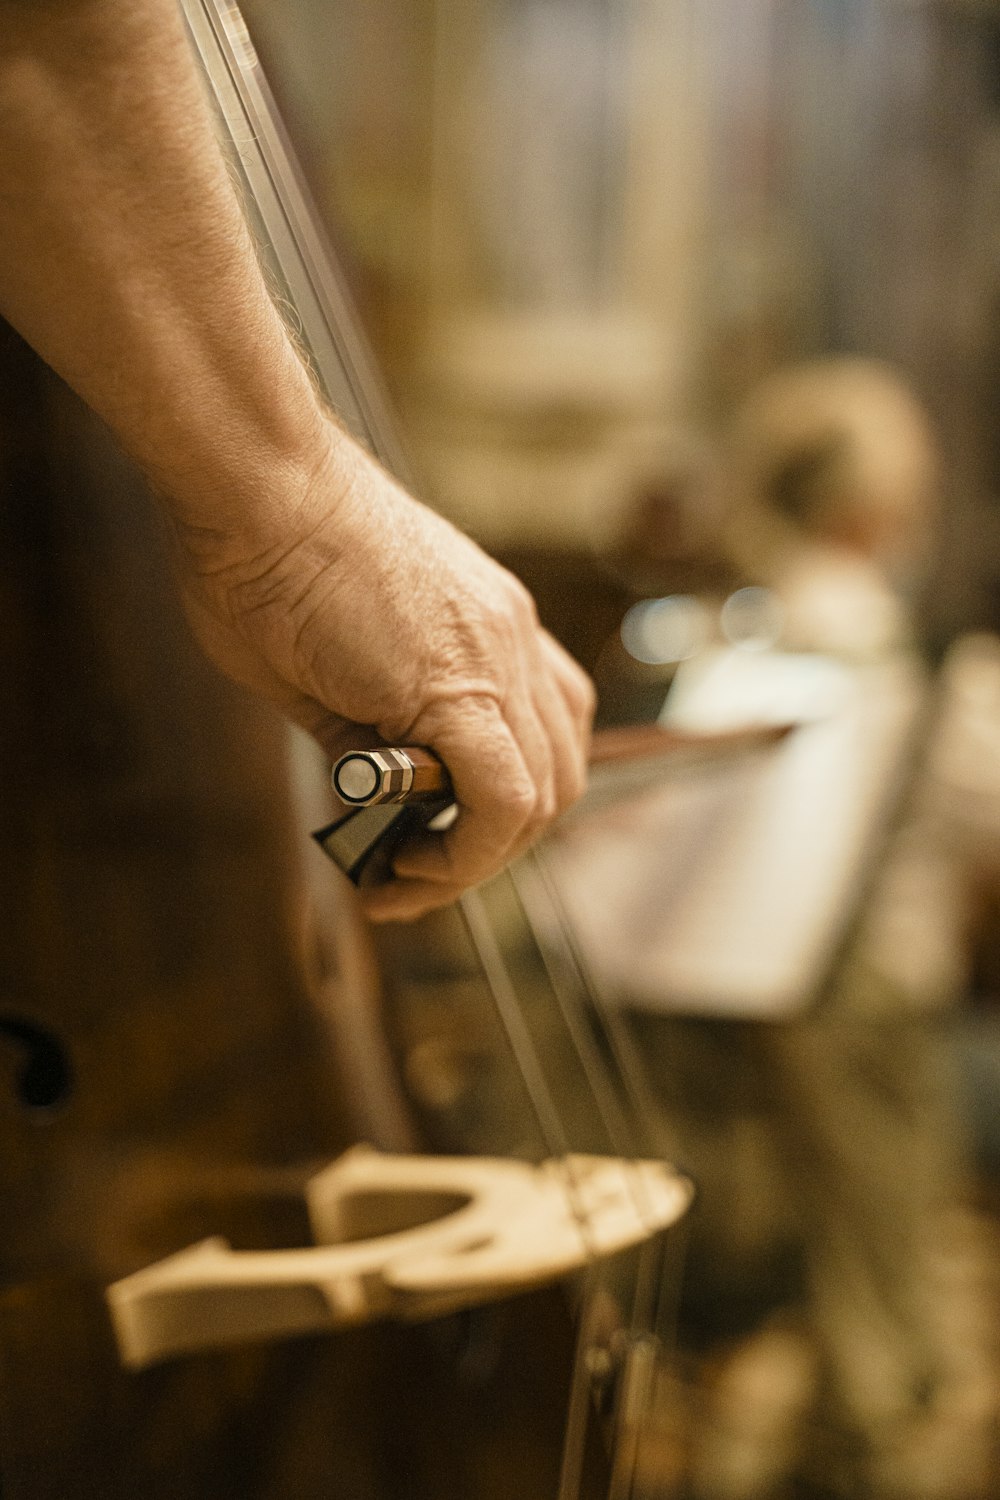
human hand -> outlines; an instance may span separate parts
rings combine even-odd
[[[537,837],[583,790],[594,698],[587,676],[539,625],[533,602],[523,586],[455,528],[409,496],[341,431],[329,428],[329,446],[304,495],[283,499],[277,483],[272,506],[241,536],[220,539],[180,529],[182,582],[194,628],[207,652],[227,674],[266,696],[315,736],[331,757],[374,741],[425,745],[441,757],[450,774],[460,814],[452,829],[405,847],[396,857],[392,883],[361,895],[373,920],[408,920],[454,900],[463,889],[492,875]]]

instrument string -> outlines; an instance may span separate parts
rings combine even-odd
[[[627,1161],[641,1156],[656,1157],[661,1153],[650,1142],[649,1107],[641,1097],[641,1066],[637,1058],[628,1054],[622,1038],[616,1038],[611,1016],[584,966],[565,913],[541,852],[535,847],[507,872],[542,962],[552,994],[598,1110],[613,1154]],[[655,1227],[655,1217],[647,1183],[637,1174],[626,1172],[626,1178],[637,1216],[650,1234],[639,1256],[631,1324],[638,1336],[650,1329],[657,1295],[657,1246],[662,1237]],[[606,1044],[602,1049],[585,1015],[587,1003]],[[536,916],[541,896],[553,919],[552,923]],[[607,1061],[613,1061],[615,1077]]]
[[[540,867],[535,851],[530,851],[518,864],[510,867],[505,873],[516,896],[544,969],[549,988],[597,1109],[610,1145],[617,1155],[625,1157],[638,1155],[634,1125],[627,1117],[620,1093],[616,1092],[611,1075],[593,1032],[587,1025],[571,988],[566,982],[566,971],[556,960],[546,924],[533,916],[532,907],[536,907],[540,885],[536,877]],[[649,1213],[644,1209],[642,1217],[648,1223]]]
[[[552,1158],[563,1163],[566,1176],[568,1200],[589,1262],[595,1260],[597,1253],[581,1180],[573,1161],[568,1133],[522,1010],[517,991],[479,891],[470,889],[459,898],[458,905],[464,926],[520,1074],[546,1150]]]
[[[625,1159],[660,1154],[651,1140],[649,1108],[641,1096],[641,1063],[628,1053],[609,1010],[585,965],[542,853],[534,848],[522,859],[522,868],[507,872],[521,898],[524,914],[543,964],[552,993],[598,1106],[614,1153]],[[647,1186],[640,1178],[629,1177],[638,1216],[648,1229],[653,1229],[655,1218]],[[531,908],[542,894],[553,921],[532,918]],[[598,1026],[603,1048],[587,1020],[588,1011]]]
[[[345,290],[335,257],[311,204],[237,6],[230,0],[181,0],[182,9],[247,187],[247,198],[265,232],[270,255],[298,319],[297,333],[328,399],[354,432],[397,477],[408,483],[407,466],[370,354]],[[480,895],[472,891],[459,902],[462,918],[508,1039],[547,1150],[566,1165],[567,1199],[580,1233],[588,1263],[583,1294],[585,1314],[597,1306],[596,1283],[599,1263],[581,1181],[573,1165],[568,1134]],[[566,1427],[558,1500],[578,1500],[583,1484],[583,1459],[591,1400],[591,1377],[586,1365],[595,1330],[587,1314],[581,1318]],[[630,1132],[594,1041],[580,1049],[580,1029],[567,1028],[609,1138],[627,1145]],[[624,1500],[629,1492],[614,1484],[609,1500]],[[562,1004],[563,1017],[573,1012]]]
[[[458,902],[469,938],[510,1045],[546,1145],[562,1161],[567,1187],[567,1200],[577,1222],[588,1263],[580,1291],[573,1367],[570,1380],[557,1500],[579,1500],[585,1472],[586,1448],[595,1393],[593,1362],[603,1343],[602,1333],[604,1273],[574,1165],[569,1133],[524,1013],[524,1008],[480,892],[471,890]],[[634,1135],[615,1096],[611,1080],[592,1037],[588,1037],[557,969],[546,960],[519,881],[512,868],[506,874],[519,899],[524,918],[538,949],[561,1020],[585,1076],[590,1093],[613,1151],[626,1161],[638,1155]],[[612,1476],[608,1500],[632,1500],[636,1441],[622,1443],[620,1429],[611,1448]],[[625,1179],[638,1219],[648,1229],[653,1229],[652,1209],[643,1183],[625,1165]],[[635,1292],[629,1330],[630,1347],[639,1339],[653,1337],[649,1322],[638,1325]],[[657,1231],[638,1249],[637,1264],[641,1269],[664,1236]],[[620,1376],[620,1401],[627,1400],[628,1363]],[[651,1273],[637,1272],[644,1290],[656,1273],[656,1265]]]
[[[615,1114],[624,1119],[621,1100],[628,1100],[630,1117],[618,1153],[667,1158],[659,1112],[642,1063],[620,1011],[603,990],[583,952],[543,847],[536,846],[521,862],[516,879],[524,890],[523,866],[531,868],[534,892],[542,894],[550,919],[532,922],[528,907],[524,910],[570,1032],[582,1039],[588,1036],[587,1013],[599,1028],[621,1092],[614,1091],[607,1063],[599,1057],[600,1069],[616,1102]],[[651,1235],[638,1252],[632,1312],[632,1340],[651,1339],[656,1346],[655,1361],[676,1364],[679,1315],[687,1241],[686,1225]],[[658,1394],[655,1370],[642,1399],[646,1409],[638,1414],[630,1452],[623,1452],[608,1500],[629,1500],[638,1482],[639,1444]],[[589,1053],[594,1045],[592,1035],[584,1049]]]

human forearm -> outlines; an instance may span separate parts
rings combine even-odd
[[[0,310],[106,421],[170,502],[179,520],[213,530],[252,523],[254,507],[267,504],[276,473],[287,476],[286,496],[306,482],[329,432],[305,371],[266,290],[214,132],[173,0],[0,0],[0,189],[4,226],[0,242]]]
[[[326,414],[265,286],[172,0],[0,0],[0,310],[105,420],[151,479],[178,524],[177,572],[194,627],[205,649],[228,674],[269,698],[314,734],[332,755],[374,734],[434,748],[449,768],[461,814],[452,830],[407,855],[393,889],[367,897],[373,916],[406,917],[442,904],[513,856],[580,792],[593,696],[580,671],[543,631],[525,590],[469,541],[399,488]]]

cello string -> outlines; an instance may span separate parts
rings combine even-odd
[[[506,961],[495,936],[480,892],[472,889],[459,898],[458,904],[466,930],[527,1090],[546,1148],[561,1160],[566,1183],[567,1201],[576,1221],[588,1263],[580,1294],[573,1364],[571,1372],[556,1500],[580,1500],[585,1473],[586,1443],[590,1425],[593,1385],[590,1363],[601,1278],[601,1264],[573,1160],[566,1128],[547,1078]],[[611,1456],[613,1471],[616,1465],[614,1452]]]
[[[673,1154],[658,1123],[661,1117],[638,1052],[622,1019],[598,982],[579,944],[548,861],[542,850],[536,850],[533,859],[555,919],[552,931],[558,935],[565,963],[569,966],[611,1046],[621,1086],[627,1092],[646,1152],[653,1156],[667,1159]],[[676,1272],[668,1268],[676,1241],[673,1230],[660,1234],[641,1263],[647,1283],[636,1287],[638,1324],[653,1328],[662,1339],[665,1355],[676,1359],[680,1300],[683,1288],[684,1252],[678,1256]],[[679,1238],[686,1241],[686,1227]]]
[[[532,1106],[548,1146],[558,1146],[567,1179],[567,1199],[579,1225],[589,1262],[580,1295],[576,1338],[556,1500],[579,1500],[585,1474],[586,1448],[595,1393],[591,1361],[601,1354],[600,1325],[605,1268],[589,1231],[589,1214],[579,1202],[579,1182],[574,1181],[568,1136],[514,984],[479,891],[469,891],[459,899],[469,938],[530,1095]],[[615,1430],[610,1455],[612,1483],[607,1500],[629,1500],[633,1496],[637,1454],[642,1437],[642,1418],[624,1434],[631,1442],[622,1442],[620,1421]],[[648,1199],[643,1201],[635,1175],[625,1175],[640,1223],[652,1226]],[[636,1301],[634,1297],[628,1356],[639,1341],[653,1338],[648,1323],[640,1328],[636,1321]],[[622,1400],[629,1400],[628,1382],[633,1364],[628,1358],[619,1372],[619,1390]],[[658,1264],[657,1246],[664,1238],[658,1232],[636,1252],[641,1267],[652,1247]],[[566,1005],[558,1004],[568,1033],[573,1042],[574,1031]],[[591,1045],[588,1067],[602,1067]],[[605,1090],[598,1086],[593,1095],[599,1105]],[[609,1127],[617,1137],[622,1127]]]
[[[560,938],[568,938],[561,908],[555,908],[539,857],[533,852],[521,861],[517,871],[508,872],[520,898],[524,915],[548,977],[549,985],[588,1077],[593,1095],[604,1100],[606,1123],[618,1156],[641,1155],[638,1120],[627,1120],[619,1089],[616,1093],[608,1065],[582,1012],[578,997],[585,992],[568,943],[557,952],[550,924],[537,918],[539,889],[546,899]],[[611,1500],[628,1500],[634,1490],[647,1415],[653,1392],[640,1393],[640,1412],[632,1412],[632,1376],[640,1361],[648,1369],[642,1346],[655,1345],[658,1290],[662,1286],[664,1233],[658,1232],[647,1239],[637,1253],[629,1317],[628,1350],[619,1376],[617,1430],[612,1459]],[[633,1197],[637,1214],[648,1227],[652,1226],[651,1204],[638,1182],[633,1183]],[[589,1395],[582,1380],[574,1395],[576,1407]],[[655,1376],[656,1354],[652,1352],[653,1370]],[[612,1055],[617,1063],[619,1054],[613,1049]],[[594,1009],[598,1023],[602,1013]]]
[[[376,366],[347,293],[338,262],[309,197],[241,13],[233,0],[181,0],[183,13],[248,189],[247,199],[260,220],[276,270],[285,283],[299,323],[296,333],[327,397],[350,428],[400,480],[412,486],[412,475],[376,371]],[[561,1139],[558,1117],[546,1095],[538,1059],[533,1065],[519,1035],[514,1054],[526,1064],[533,1106],[550,1149]],[[482,925],[473,911],[472,924],[482,937]]]
[[[249,190],[248,197],[264,227],[270,251],[298,318],[301,341],[327,395],[356,435],[371,446],[377,457],[404,483],[412,483],[407,461],[377,375],[375,363],[346,290],[338,262],[306,190],[291,147],[238,5],[232,0],[181,0],[181,7]],[[544,1082],[537,1059],[533,1067],[519,1037],[518,1053],[527,1063],[536,1110],[540,1106],[548,1140],[554,1143],[561,1135],[553,1100],[544,1101]]]
[[[666,1149],[662,1129],[657,1126],[660,1116],[637,1050],[621,1018],[600,985],[579,944],[545,853],[538,845],[528,855],[548,903],[554,922],[537,924],[533,934],[544,959],[562,971],[564,982],[558,985],[564,996],[574,992],[584,996],[611,1049],[619,1082],[631,1105],[632,1126],[646,1155],[668,1159],[672,1152]],[[662,1349],[665,1360],[677,1363],[679,1318],[688,1240],[687,1224],[661,1231],[641,1249],[635,1292],[634,1325],[640,1338],[644,1330],[652,1331]],[[650,1402],[656,1399],[655,1383],[647,1394]],[[622,1494],[622,1500],[632,1494],[632,1483]]]
[[[277,268],[285,281],[299,321],[302,339],[327,395],[356,434],[370,445],[378,458],[404,483],[412,482],[407,461],[376,372],[375,363],[347,294],[335,255],[303,185],[298,167],[242,16],[234,0],[180,0],[188,26],[249,188],[249,195],[263,224]]]
[[[299,321],[296,331],[328,399],[355,433],[397,477],[407,481],[407,466],[375,374],[375,367],[344,289],[337,263],[303,186],[300,174],[237,5],[231,0],[180,0],[186,20],[248,190],[247,199],[261,222],[272,258]],[[499,979],[492,934],[475,899],[462,906],[475,948],[485,957],[502,1017],[546,1141],[562,1146],[566,1135],[540,1063],[518,1012],[516,992],[509,995],[509,977]],[[568,1198],[592,1260],[594,1246],[578,1183],[568,1179]],[[561,1481],[560,1500],[573,1500],[579,1489]]]
[[[286,290],[278,306],[293,309],[296,321],[290,330],[333,409],[358,440],[365,444],[400,481],[412,487],[409,466],[372,353],[352,304],[345,278],[308,189],[236,0],[179,0],[191,40],[206,75],[232,155],[245,184],[244,205],[264,231],[261,247]]]
[[[623,1157],[656,1156],[661,1154],[650,1138],[650,1114],[653,1102],[642,1097],[638,1059],[629,1054],[615,1035],[615,1025],[581,958],[562,905],[557,899],[544,859],[537,850],[531,850],[522,862],[534,875],[535,890],[542,893],[555,923],[532,921],[526,894],[524,871],[509,874],[521,897],[525,917],[548,976],[550,986],[596,1099],[603,1099],[606,1124],[616,1154]],[[655,1268],[650,1264],[656,1257],[654,1236],[647,1244],[635,1290],[634,1327],[648,1329],[655,1300]],[[655,1223],[647,1187],[639,1180],[632,1180],[636,1211],[648,1228]],[[617,1075],[618,1088],[583,1013],[578,997],[582,997],[599,1027]],[[622,1099],[629,1100],[631,1118],[627,1119]]]
[[[618,1088],[591,1028],[586,1023],[577,996],[589,998],[569,945],[564,912],[553,904],[542,860],[534,849],[506,871],[547,976],[550,990],[599,1113],[613,1153],[623,1159],[658,1155],[643,1142],[642,1115],[633,1107],[630,1120],[622,1103],[625,1090],[620,1048],[609,1049],[619,1075]],[[651,1234],[641,1253],[634,1295],[632,1327],[641,1333],[650,1330],[655,1303],[656,1267],[656,1243],[659,1239],[648,1184],[635,1173],[625,1175],[638,1219]],[[549,924],[532,918],[531,905],[537,906],[538,891],[542,892],[557,922],[556,931],[566,941],[567,956],[555,953]],[[602,1011],[593,1010],[602,1030],[607,1030]]]
[[[622,1075],[617,1089],[593,1030],[584,1017],[579,997],[595,991],[592,1011],[599,1028],[612,1032],[614,1022],[583,965],[561,902],[557,905],[548,872],[536,851],[516,863],[507,872],[548,979],[548,983],[587,1078],[589,1090],[600,1107],[614,1152],[623,1157],[658,1154],[638,1139],[651,1133],[649,1106],[641,1091],[640,1061],[622,1045],[605,1044]],[[660,1373],[666,1368],[665,1351],[674,1354],[683,1250],[677,1240],[661,1229],[650,1236],[636,1253],[626,1354],[618,1371],[617,1409],[610,1500],[629,1500],[634,1495],[658,1403],[662,1406],[665,1392]],[[582,1463],[590,1389],[587,1355],[601,1344],[589,1327],[586,1307],[580,1324],[581,1354],[574,1366],[575,1382],[570,1396],[567,1452],[576,1466]],[[630,1178],[633,1200],[640,1221],[653,1228],[651,1204],[644,1181]],[[538,913],[542,894],[555,920],[555,928]],[[627,1084],[633,1118],[627,1119],[622,1096]]]
[[[564,971],[555,963],[549,943],[543,939],[542,924],[533,920],[531,910],[534,900],[530,872],[536,866],[530,855],[507,869],[506,874],[517,897],[526,924],[543,965],[550,990],[560,1012],[566,1032],[572,1042],[575,1054],[586,1079],[589,1091],[598,1109],[608,1140],[616,1154],[625,1157],[638,1155],[633,1127],[627,1119],[620,1097],[616,1094],[609,1070],[591,1030],[583,1022],[579,1008],[570,997],[569,986],[563,983]]]
[[[506,874],[543,967],[550,991],[602,1124],[610,1149],[626,1163],[639,1154],[634,1126],[630,1125],[608,1068],[590,1029],[584,1024],[562,965],[557,964],[540,931],[543,924],[533,920],[529,856],[508,868]],[[591,1324],[604,1277],[595,1266],[582,1297],[577,1350],[570,1393],[559,1499],[577,1494],[584,1459],[592,1381],[588,1360],[601,1342]],[[654,1219],[647,1183],[624,1165],[623,1176],[638,1219],[649,1235],[638,1252],[629,1323],[629,1345],[650,1335],[654,1306],[651,1290],[655,1283],[660,1259],[655,1248],[663,1236],[653,1231]],[[612,1494],[628,1500],[635,1463],[631,1450],[618,1443],[613,1451]],[[626,1393],[620,1383],[619,1396],[624,1401]],[[625,1382],[628,1372],[622,1371],[618,1381]],[[647,1269],[651,1252],[654,1264]]]
[[[592,1344],[592,1311],[596,1305],[599,1258],[570,1152],[567,1132],[523,1013],[512,977],[496,938],[479,890],[466,891],[457,903],[468,936],[522,1078],[546,1149],[562,1161],[568,1204],[576,1222],[588,1265],[581,1290],[560,1460],[560,1468],[556,1500],[579,1500],[583,1492],[587,1437],[589,1430],[593,1386],[587,1358]]]
[[[584,1201],[579,1172],[573,1164],[568,1135],[532,1037],[521,1010],[516,988],[489,919],[482,896],[478,890],[468,890],[460,897],[457,904],[468,936],[519,1071],[546,1150],[563,1164],[567,1182],[567,1197],[589,1263],[597,1258],[589,1212]]]
[[[597,1018],[613,1059],[616,1074],[629,1101],[635,1128],[642,1139],[642,1149],[652,1156],[663,1157],[664,1139],[656,1124],[659,1110],[637,1050],[629,1035],[618,1010],[597,980],[592,967],[580,946],[545,851],[537,846],[530,851],[530,857],[554,920],[545,933],[557,935],[565,968],[574,978],[593,1013]]]
[[[574,1355],[566,1413],[558,1486],[556,1500],[580,1500],[584,1480],[587,1438],[590,1429],[594,1400],[594,1382],[590,1363],[593,1350],[598,1347],[595,1336],[600,1275],[599,1262],[594,1261],[588,1269],[581,1292]],[[611,1458],[613,1474],[614,1453]]]

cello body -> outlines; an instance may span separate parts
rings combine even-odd
[[[306,889],[290,795],[286,731],[270,712],[215,675],[189,637],[171,584],[164,531],[144,487],[88,412],[7,328],[0,337],[0,655],[7,699],[0,729],[2,920],[0,924],[0,1196],[5,1224],[0,1297],[0,1486],[5,1500],[167,1500],[299,1500],[324,1493],[359,1500],[421,1500],[450,1492],[487,1499],[516,1487],[539,1500],[555,1495],[573,1334],[558,1292],[539,1293],[421,1327],[371,1327],[186,1357],[142,1371],[123,1369],[103,1295],[108,1284],[213,1233],[244,1249],[296,1247],[307,1235],[302,1186],[309,1175],[379,1125],[353,1109],[330,1003],[345,1026],[363,1005],[366,968],[343,949],[317,958],[316,890]],[[332,870],[323,903],[345,899]]]
[[[304,836],[304,804],[315,802],[309,769],[274,715],[216,676],[192,644],[171,585],[166,533],[144,485],[81,405],[10,330],[0,328],[0,650],[9,701],[0,736],[4,910],[0,949],[0,1120],[5,1133],[0,1195],[9,1232],[0,1259],[0,1488],[5,1500],[190,1496],[194,1500],[288,1500],[329,1493],[355,1500],[430,1500],[448,1492],[488,1500],[516,1489],[532,1500],[624,1500],[631,1447],[603,1431],[619,1479],[613,1485],[593,1422],[589,1370],[561,1289],[508,1295],[541,1278],[499,1279],[500,1302],[431,1296],[426,1308],[464,1306],[418,1327],[383,1324],[264,1339],[199,1338],[196,1316],[160,1363],[131,1362],[112,1314],[116,1290],[206,1238],[238,1254],[303,1249],[310,1240],[310,1185],[353,1143],[412,1150],[421,1138],[380,1037],[379,971],[343,882]],[[183,8],[272,284],[295,313],[316,378],[350,427],[398,474],[403,469],[369,364],[235,5],[219,0],[183,0]],[[688,1189],[665,1172],[662,1223],[619,1160],[628,1246],[652,1239],[685,1208]],[[642,1413],[636,1377],[649,1361],[624,1340],[622,1430],[631,1434]],[[558,1274],[594,1261],[594,1242],[595,1217],[571,1210],[577,1246]]]

